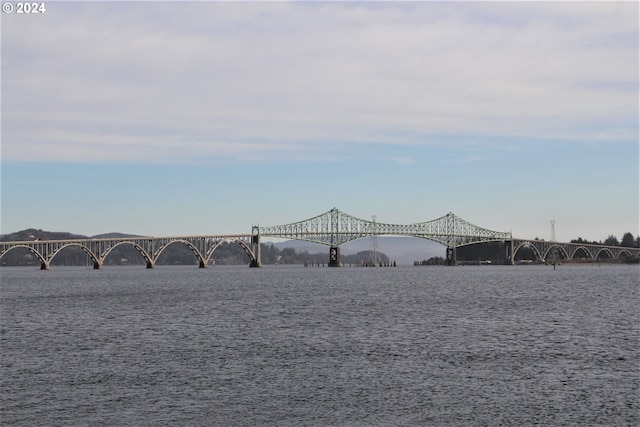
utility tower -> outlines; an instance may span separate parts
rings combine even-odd
[[[376,220],[376,215],[373,215],[372,218],[373,225],[372,226],[372,233],[370,239],[370,251],[369,249],[370,263],[374,266],[378,266],[380,262],[379,258],[378,249],[377,235],[374,233],[377,231]]]
[[[556,242],[555,221],[556,220],[551,220],[551,232],[550,241],[552,242]],[[555,271],[556,267],[556,266],[558,258],[557,247],[553,247],[552,253],[553,259],[553,265]]]

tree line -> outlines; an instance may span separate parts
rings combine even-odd
[[[617,237],[612,234],[607,237],[604,241],[596,242],[597,241],[590,242],[580,237],[576,239],[570,241],[570,243],[597,244],[605,245],[610,246],[617,246],[635,248],[640,248],[640,236],[634,238],[633,234],[630,232],[626,232],[623,236],[621,241],[618,241]]]

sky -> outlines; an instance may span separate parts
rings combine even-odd
[[[639,234],[639,4],[633,2],[46,2],[44,14],[1,13],[1,234],[32,228],[92,235],[115,232],[160,236],[249,233],[253,225],[271,226],[300,221],[336,208],[355,217],[405,225],[432,220],[451,212],[479,226],[498,231],[511,231],[515,237],[550,239],[552,220],[559,242],[580,237],[601,242],[610,235]]]

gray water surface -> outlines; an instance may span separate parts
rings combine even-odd
[[[638,266],[588,266],[548,266],[408,267],[387,268],[217,267],[202,270],[195,267],[107,267],[99,271],[81,268],[52,267],[50,271],[19,268],[1,268],[1,424],[32,426],[145,425],[205,426],[361,426],[576,425],[638,425],[640,421],[640,331]]]

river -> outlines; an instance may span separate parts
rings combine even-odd
[[[327,426],[636,425],[640,424],[640,308],[638,266],[561,265],[554,271],[552,266],[393,267],[386,268],[269,266],[259,269],[217,266],[202,270],[195,267],[106,267],[102,270],[53,266],[50,271],[13,267],[0,269],[1,419],[2,426]]]

